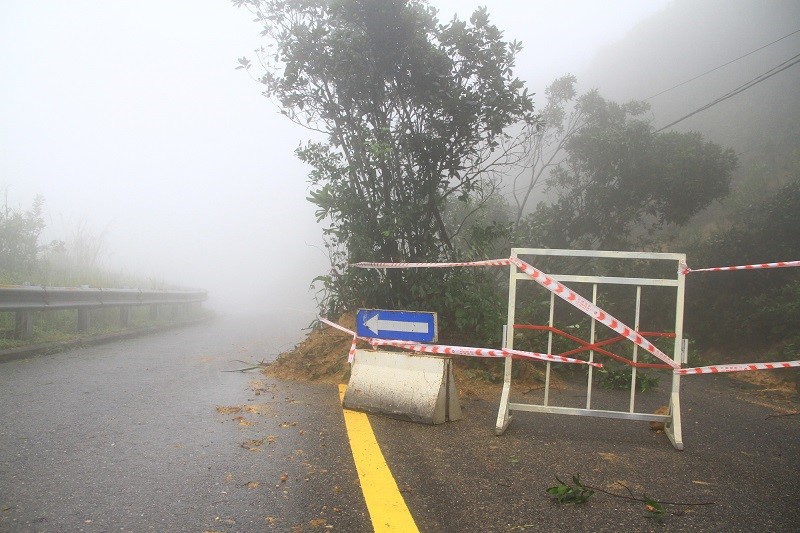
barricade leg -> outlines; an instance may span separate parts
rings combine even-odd
[[[682,437],[680,400],[680,375],[673,373],[672,386],[668,415],[669,419],[665,424],[664,429],[666,434],[670,441],[677,450],[683,450],[684,448]]]
[[[509,407],[512,367],[512,358],[508,356],[505,360],[504,380],[495,431],[496,436],[500,436],[505,432],[512,420],[512,416]]]

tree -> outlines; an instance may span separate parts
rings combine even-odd
[[[428,261],[454,258],[457,253],[443,215],[446,203],[454,198],[465,201],[492,182],[496,171],[520,157],[522,143],[506,134],[506,128],[516,123],[534,125],[533,105],[522,81],[513,76],[514,60],[521,44],[505,42],[484,8],[476,11],[467,23],[456,18],[445,24],[438,23],[435,10],[420,0],[234,0],[234,4],[252,9],[271,43],[257,52],[265,73],[258,79],[290,120],[326,136],[325,142],[310,142],[297,150],[298,157],[311,166],[309,200],[317,206],[318,221],[327,220],[330,225],[325,231],[335,275],[319,277],[334,300],[327,299],[328,310],[361,301],[368,305],[408,302],[413,287],[431,272],[391,271],[385,280],[380,273],[348,270],[347,265],[357,261]],[[242,57],[239,68],[250,69],[251,61]]]
[[[547,180],[548,190],[556,194],[552,203],[540,202],[535,211],[525,220],[522,235],[540,245],[559,247],[620,249],[644,245],[655,231],[669,224],[683,225],[696,213],[729,192],[731,174],[738,162],[733,151],[704,140],[699,133],[656,133],[650,123],[641,117],[649,109],[646,103],[636,101],[623,104],[607,101],[595,91],[590,91],[577,99],[566,137],[561,137],[559,148],[563,147],[564,159],[557,164]]]
[[[566,143],[583,125],[583,113],[580,107],[568,114],[568,107],[573,103],[577,93],[575,87],[578,78],[569,74],[556,79],[545,89],[546,103],[541,113],[535,134],[527,137],[527,152],[520,165],[520,170],[512,181],[512,197],[516,206],[516,215],[514,219],[514,228],[519,227],[529,202],[535,198],[534,194],[546,180],[552,168],[561,161]]]
[[[41,232],[45,226],[43,215],[44,197],[36,196],[30,209],[24,212],[11,209],[6,205],[0,215],[0,273],[6,282],[31,281],[29,280],[18,280],[14,277],[24,274],[29,274],[37,268],[40,249],[38,240]]]

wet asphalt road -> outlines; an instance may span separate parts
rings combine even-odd
[[[750,403],[764,401],[757,388],[738,384],[724,377],[684,380],[682,388],[684,451],[676,451],[663,433],[651,431],[647,422],[518,413],[505,435],[496,438],[492,433],[497,414],[497,401],[461,399],[466,419],[435,428],[411,424],[400,426],[395,421],[373,416],[375,432],[399,485],[406,490],[406,502],[425,531],[705,531],[800,532],[800,421],[797,416],[769,416],[799,410],[797,401],[777,403],[778,410]],[[556,477],[570,482],[573,474],[579,474],[584,484],[618,494],[630,496],[621,483],[640,499],[645,493],[656,500],[683,503],[716,502],[708,506],[667,505],[668,514],[659,521],[649,517],[644,504],[596,492],[585,505],[557,504],[546,496],[545,489],[556,484]],[[641,401],[655,409],[661,403],[655,394],[642,396]],[[585,399],[567,390],[563,402],[583,403]],[[519,399],[528,404],[534,392]]]
[[[267,360],[299,339],[301,334],[272,316],[259,319],[227,319],[112,344],[0,364],[0,531],[189,531],[372,531],[349,449],[335,386],[276,382],[255,373],[222,372],[244,366],[234,360]],[[462,397],[465,420],[433,427],[370,416],[379,444],[421,531],[797,531],[800,519],[800,416],[770,416],[798,410],[797,398],[776,403],[772,394],[721,377],[693,376],[683,380],[684,451],[676,452],[665,438],[640,422],[519,413],[505,436],[493,436],[498,401]],[[554,504],[543,491],[559,477],[567,479],[577,472],[586,484],[619,494],[643,495],[675,502],[716,502],[708,506],[668,506],[669,513],[659,522],[645,516],[644,504],[598,493],[584,506]],[[579,392],[567,388],[562,394],[564,402],[582,402]],[[643,405],[656,408],[663,398],[656,394],[642,396]]]
[[[259,320],[219,319],[210,323],[101,346],[0,364],[0,532],[144,531],[184,532],[320,529],[334,521],[339,531],[368,531],[366,510],[349,452],[335,389],[259,381],[260,374],[222,372],[246,366],[234,360],[254,361],[273,356],[302,335],[298,330],[280,331],[280,318],[268,317]]]

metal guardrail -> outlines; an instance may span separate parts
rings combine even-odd
[[[111,289],[82,287],[78,288],[37,286],[0,286],[0,312],[12,312],[16,313],[14,336],[21,339],[30,338],[32,329],[32,312],[37,311],[74,309],[78,311],[78,331],[88,330],[90,319],[89,313],[92,309],[116,307],[120,309],[120,319],[123,325],[127,325],[130,307],[139,306],[150,306],[152,319],[158,317],[158,307],[162,305],[186,305],[205,301],[208,296],[205,290],[167,290]]]
[[[27,311],[90,308],[132,306],[202,302],[207,299],[207,291],[198,290],[192,291],[166,290],[118,289],[32,286],[0,286],[0,311]]]

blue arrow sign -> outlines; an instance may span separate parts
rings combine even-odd
[[[359,309],[356,318],[357,334],[362,337],[430,343],[435,342],[438,336],[437,327],[437,313],[427,312],[401,311],[366,309]]]

